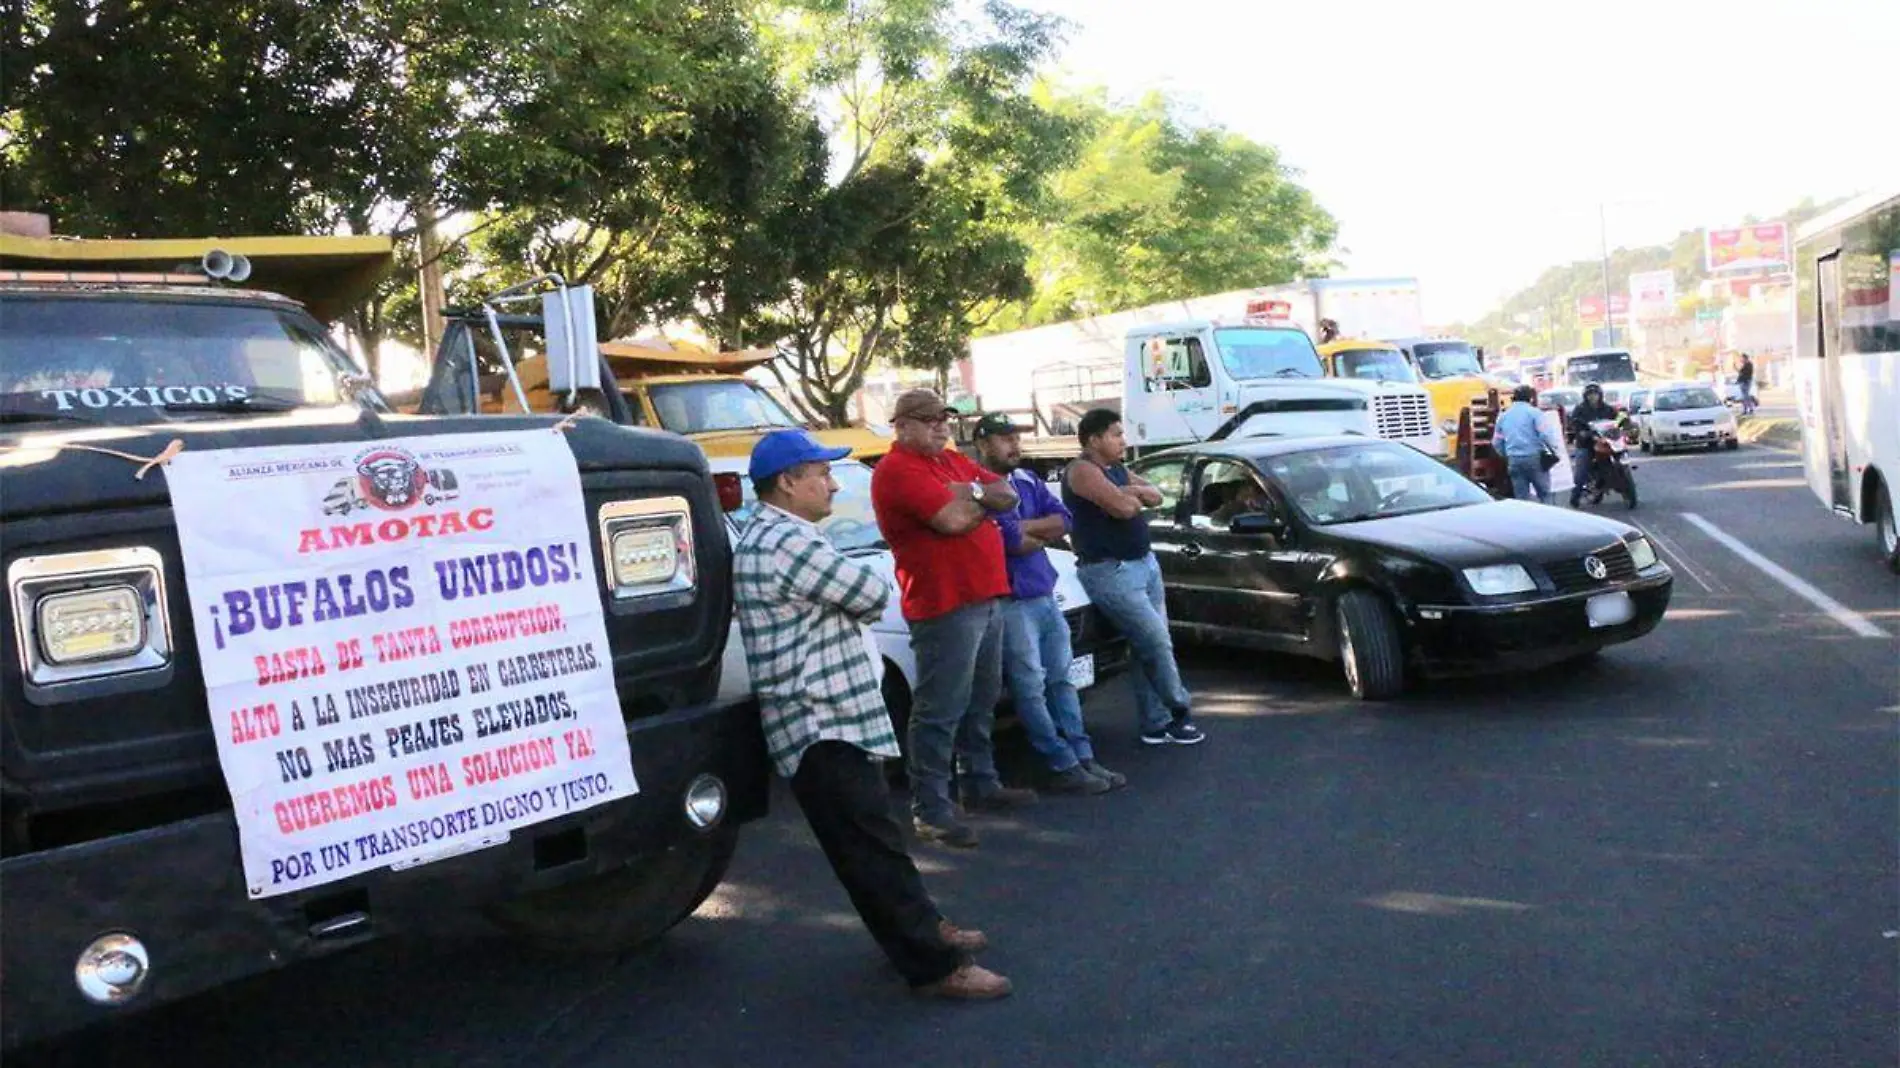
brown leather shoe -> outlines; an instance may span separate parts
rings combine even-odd
[[[939,982],[916,988],[916,993],[921,996],[958,1000],[991,1000],[1008,996],[1013,988],[1009,979],[972,963],[964,965]]]
[[[979,793],[973,792],[964,798],[964,806],[971,811],[999,811],[1017,808],[1035,804],[1038,799],[1037,793],[1031,789],[1000,786],[994,789]]]
[[[969,954],[979,953],[988,948],[989,943],[983,931],[962,929],[945,919],[940,921],[937,932],[945,943],[962,952]]]

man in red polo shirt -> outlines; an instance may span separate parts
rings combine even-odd
[[[893,552],[903,614],[909,625],[918,670],[908,730],[908,763],[914,827],[920,839],[968,849],[978,844],[975,832],[960,820],[949,795],[954,757],[960,768],[958,791],[967,809],[995,809],[1034,801],[1034,792],[1002,786],[995,767],[990,734],[1002,687],[1004,599],[1011,596],[1001,532],[992,515],[1011,512],[1018,499],[1006,480],[949,448],[948,411],[940,397],[930,390],[911,390],[897,397],[892,416],[896,447],[873,468],[872,498],[880,529]]]

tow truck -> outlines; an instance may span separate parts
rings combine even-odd
[[[558,338],[571,318],[563,309],[557,319],[546,305],[540,314],[506,311],[524,297],[537,299],[549,277],[499,292],[475,307],[445,309],[445,330],[416,410],[430,414],[589,413],[624,425],[659,428],[688,438],[713,458],[747,456],[759,436],[774,429],[805,427],[827,445],[850,447],[853,457],[872,465],[891,449],[892,436],[864,427],[810,428],[748,374],[775,358],[769,347],[724,352],[660,338],[620,339],[597,344],[598,366],[582,361],[570,368],[551,364],[545,352],[551,322],[558,322],[553,336]],[[591,342],[591,324],[575,324],[583,348]]]
[[[300,450],[492,431],[548,431],[558,420],[543,416],[421,418],[398,415],[325,328],[365,295],[394,259],[385,237],[311,237],[97,241],[0,234],[0,559],[8,611],[0,636],[0,825],[0,1046],[26,1044],[391,936],[478,921],[568,954],[610,951],[650,941],[686,917],[721,882],[742,825],[766,813],[768,765],[755,701],[716,699],[732,601],[725,522],[702,452],[677,436],[587,418],[565,428],[589,524],[603,541],[588,581],[601,602],[618,710],[639,784],[637,794],[521,826],[470,851],[363,870],[301,889],[265,895],[246,882],[238,817],[222,759],[224,731],[295,730],[274,712],[230,726],[210,703],[168,456],[223,449]],[[693,550],[618,562],[625,514],[689,538]],[[449,470],[424,465],[408,473],[417,495],[470,495]],[[362,495],[352,488],[311,498],[311,507],[356,510]]]

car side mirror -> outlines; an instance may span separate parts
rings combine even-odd
[[[1649,415],[1654,413],[1654,407],[1647,405],[1639,407],[1637,415]]]
[[[1276,537],[1283,536],[1287,529],[1285,522],[1273,513],[1256,512],[1237,515],[1230,521],[1229,528],[1232,533],[1243,535],[1272,535]]]

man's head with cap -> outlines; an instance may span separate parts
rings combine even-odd
[[[899,395],[893,405],[891,421],[898,442],[910,449],[927,454],[942,452],[949,445],[948,407],[937,393],[928,389],[913,389]]]
[[[829,473],[829,464],[849,455],[849,447],[826,447],[805,429],[776,430],[761,438],[752,451],[748,472],[758,498],[813,523],[830,515],[832,498],[839,488]]]
[[[1004,412],[985,413],[976,423],[973,432],[979,458],[984,465],[997,473],[1006,474],[1015,469],[1021,462],[1020,434],[1031,429],[1017,424]]]

